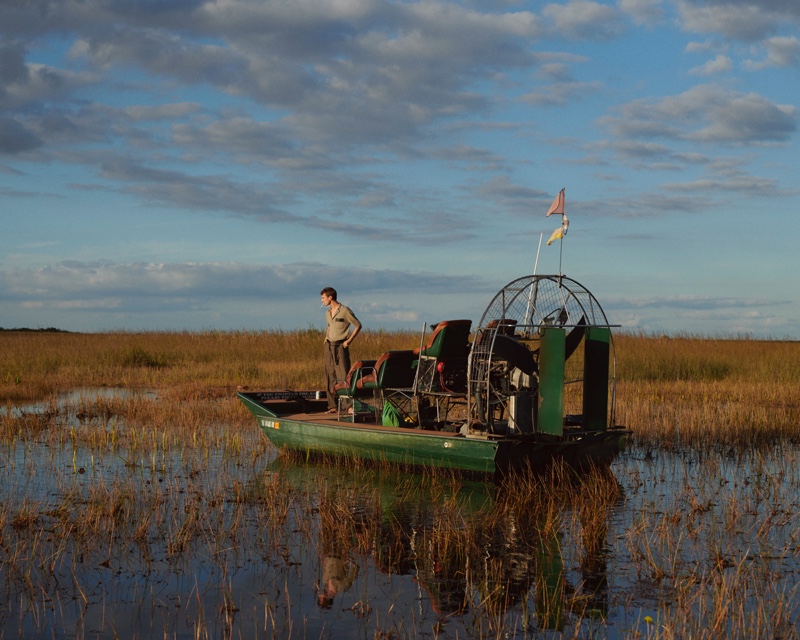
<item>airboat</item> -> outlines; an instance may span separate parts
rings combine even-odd
[[[256,418],[267,438],[282,452],[362,459],[372,461],[482,473],[494,473],[517,469],[540,469],[559,459],[571,465],[608,464],[623,447],[630,430],[615,423],[616,363],[611,325],[596,298],[579,282],[561,274],[522,276],[503,287],[489,303],[473,332],[472,320],[444,320],[422,330],[418,348],[388,351],[373,359],[354,362],[346,378],[329,391],[300,391],[288,390],[241,392],[237,395]],[[334,414],[327,414],[326,392],[335,394],[339,410]]]

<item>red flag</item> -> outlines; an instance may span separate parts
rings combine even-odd
[[[565,211],[565,189],[562,189],[554,200],[551,206],[546,215],[549,216],[554,213],[563,215]]]

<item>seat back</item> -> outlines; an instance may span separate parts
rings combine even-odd
[[[441,359],[446,359],[452,357],[464,357],[467,352],[471,327],[471,320],[464,319],[460,320],[451,320],[439,322],[436,326],[426,346],[419,350],[419,355]]]
[[[366,372],[358,383],[359,388],[370,389],[384,389],[389,388],[408,389],[413,386],[415,374],[414,364],[416,356],[413,350],[394,350],[383,353],[376,362],[374,368]]]
[[[395,350],[387,352],[380,357],[376,365],[377,379],[377,387],[382,388],[408,389],[413,386],[416,371],[414,367],[414,363],[416,356],[412,350]]]
[[[336,382],[333,388],[336,394],[350,396],[355,394],[360,385],[361,380],[365,371],[373,369],[376,363],[376,360],[361,360],[352,364],[345,380]]]
[[[494,319],[488,322],[484,328],[480,329],[475,338],[476,344],[483,344],[487,339],[491,339],[493,335],[502,336],[514,336],[516,328],[517,319]]]
[[[511,319],[506,318],[502,319],[495,319],[490,321],[486,326],[486,328],[497,328],[497,335],[504,335],[513,336],[515,332],[517,321],[516,319]]]

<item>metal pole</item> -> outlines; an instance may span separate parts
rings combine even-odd
[[[537,278],[533,277],[531,283],[527,301],[527,306],[525,316],[525,323],[530,324],[529,315],[532,320],[532,310],[531,310],[534,285]],[[536,276],[538,267],[538,262],[540,253],[543,234],[541,231],[534,268],[533,276]]]
[[[538,245],[535,263],[534,268],[533,275],[537,275],[538,262],[540,253],[543,234],[543,232],[540,232],[540,237]]]

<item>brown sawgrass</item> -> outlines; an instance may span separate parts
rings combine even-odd
[[[754,446],[770,446],[781,440],[796,442],[800,437],[797,427],[800,422],[800,342],[681,337],[677,338],[623,335],[617,338],[618,420],[634,429],[636,441],[646,446],[669,448],[746,448]]]
[[[157,405],[145,399],[92,407],[87,410],[122,416],[128,426],[162,424],[181,427],[180,437],[195,440],[202,424],[205,436],[211,437],[206,424],[233,423],[244,429],[249,419],[235,398],[236,389],[324,389],[321,357],[323,334],[318,329],[291,331],[270,331],[76,334],[37,332],[0,332],[0,401],[8,404],[51,399],[57,393],[77,388],[111,387],[155,390],[160,400]],[[646,446],[674,449],[693,447],[746,447],[800,437],[800,342],[696,337],[669,337],[622,333],[616,336],[616,421],[632,429],[636,442]],[[352,359],[372,358],[389,349],[411,348],[419,344],[419,335],[412,332],[363,331],[352,347]],[[24,417],[28,430],[47,420],[47,416]],[[19,420],[2,424],[6,434],[22,427]]]
[[[107,387],[170,389],[190,399],[224,397],[239,387],[279,389],[323,388],[322,359],[323,332],[310,329],[290,332],[280,331],[100,333],[96,334],[0,331],[0,402],[39,401],[52,394],[75,388]],[[416,333],[364,331],[352,348],[353,361],[394,348],[411,348],[419,342]]]
[[[792,568],[800,535],[797,518],[798,463],[795,444],[800,420],[800,342],[617,335],[618,420],[633,429],[635,453],[620,468],[620,480],[601,468],[578,477],[562,466],[547,474],[512,476],[496,488],[489,503],[470,510],[455,498],[462,482],[456,478],[423,474],[420,482],[392,477],[393,509],[413,511],[411,521],[392,517],[369,469],[357,463],[340,463],[335,472],[350,479],[344,484],[294,484],[278,469],[263,469],[267,443],[235,395],[236,388],[321,388],[321,332],[312,330],[291,332],[64,334],[0,332],[0,440],[4,449],[4,491],[0,506],[0,564],[8,601],[17,603],[30,635],[49,635],[46,611],[69,611],[72,601],[91,611],[106,581],[178,575],[197,558],[204,564],[205,583],[182,594],[180,615],[192,620],[196,637],[212,636],[216,619],[224,618],[224,637],[236,637],[236,613],[243,595],[231,587],[231,574],[245,566],[278,566],[300,572],[302,548],[312,557],[323,554],[322,530],[331,548],[363,564],[368,556],[390,576],[413,563],[417,578],[436,587],[464,586],[432,635],[437,636],[455,610],[467,617],[471,638],[501,638],[550,626],[573,638],[596,617],[607,557],[615,557],[616,581],[636,586],[617,594],[617,608],[635,610],[650,592],[661,596],[647,625],[640,619],[615,621],[618,637],[793,637],[798,597],[791,573],[781,574],[781,561]],[[374,637],[415,638],[432,634],[393,617],[401,602],[376,611],[380,599],[361,581],[350,614],[370,619]],[[263,597],[263,619],[276,637],[306,637],[303,611],[283,583]],[[365,331],[353,345],[353,359],[418,345],[419,335]],[[104,386],[153,392],[105,396],[91,391]],[[88,390],[66,405],[56,401],[56,394],[78,388]],[[666,455],[690,457],[684,468],[661,466]],[[35,493],[36,477],[50,478],[46,496]],[[202,590],[221,594],[217,605],[209,605]],[[41,408],[17,410],[12,405],[43,401]],[[49,453],[29,456],[39,446]],[[323,465],[311,477],[325,477]]]

